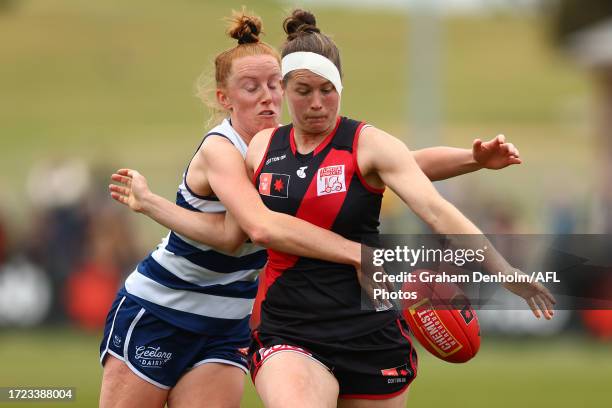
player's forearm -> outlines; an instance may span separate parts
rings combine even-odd
[[[305,221],[282,213],[270,212],[265,221],[251,229],[251,239],[263,246],[276,250],[300,256],[315,258],[338,263],[347,264],[357,267],[361,267],[361,244],[344,238],[337,234],[309,223]]]
[[[208,245],[226,252],[232,252],[236,246],[226,230],[224,221],[225,217],[224,214],[199,213],[182,208],[166,199],[155,194],[151,193],[143,200],[142,213],[162,225],[192,240]]]
[[[436,204],[437,208],[431,210],[437,214],[432,217],[431,228],[437,233],[447,235],[450,239],[450,244],[452,248],[461,249],[484,250],[484,259],[482,263],[485,271],[492,273],[500,272],[505,273],[510,273],[515,270],[495,248],[479,228],[475,225],[457,209],[446,200],[440,199]]]
[[[449,147],[432,147],[411,152],[414,158],[421,169],[430,180],[435,181],[445,179],[480,170],[482,167],[474,160],[472,151],[468,149],[455,148]]]

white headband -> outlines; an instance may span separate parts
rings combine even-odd
[[[335,64],[325,57],[319,54],[311,52],[295,52],[290,54],[289,54],[282,59],[282,77],[284,78],[289,72],[302,69],[306,69],[330,81],[334,86],[339,95],[342,91],[342,84],[339,72]]]

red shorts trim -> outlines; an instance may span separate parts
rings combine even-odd
[[[274,345],[270,347],[264,347],[258,337],[258,333],[254,331],[254,337],[261,347],[253,354],[251,361],[251,377],[254,382],[259,370],[266,361],[275,355],[285,352],[291,352],[303,355],[317,362],[326,368],[329,369],[310,352],[303,348],[296,346],[284,344]]]

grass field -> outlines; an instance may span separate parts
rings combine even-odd
[[[476,359],[464,365],[453,365],[436,359],[420,348],[419,374],[410,391],[408,407],[441,407],[445,406],[473,408],[488,407],[553,407],[557,408],[602,407],[611,399],[610,382],[612,378],[612,350],[609,344],[602,344],[581,338],[569,338],[546,340],[507,341],[485,337],[481,350]],[[76,387],[77,400],[73,403],[57,404],[0,404],[0,406],[93,407],[97,402],[101,372],[98,362],[98,336],[85,334],[69,329],[42,329],[33,331],[0,332],[0,386],[43,386]],[[241,407],[262,407],[249,380],[247,378],[247,389]]]

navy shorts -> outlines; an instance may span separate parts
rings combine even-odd
[[[107,317],[104,335],[100,348],[100,361],[103,366],[107,353],[125,362],[134,373],[145,380],[165,390],[174,387],[182,375],[193,368],[206,363],[219,363],[235,366],[247,372],[247,354],[250,341],[250,334],[247,329],[242,335],[229,337],[221,336],[209,336],[181,329],[160,319],[120,292],[115,300]]]

